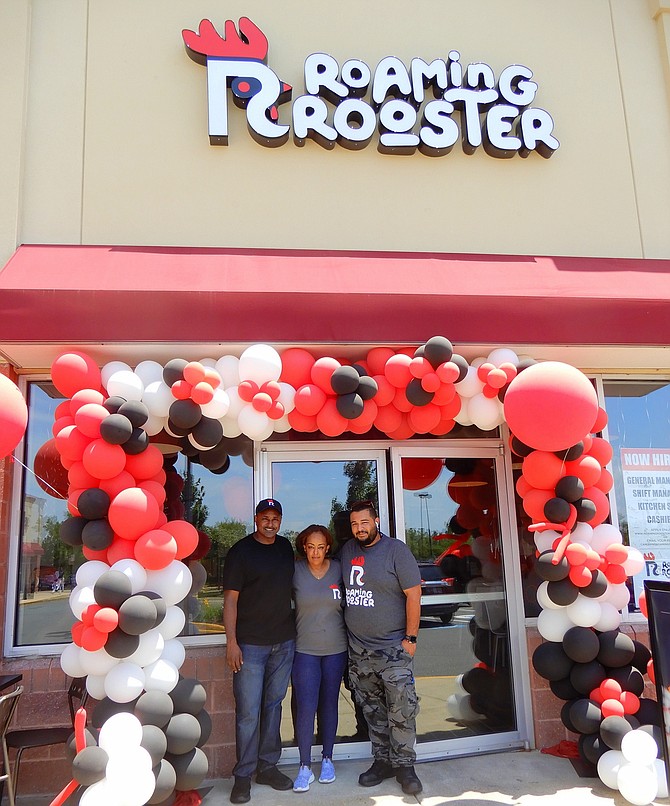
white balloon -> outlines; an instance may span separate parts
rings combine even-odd
[[[282,368],[281,359],[277,351],[268,344],[255,344],[244,350],[239,361],[239,370],[240,380],[252,380],[259,385],[267,381],[278,381]]]
[[[287,413],[278,420],[274,421],[274,431],[278,433],[284,433],[288,432],[292,427]]]
[[[565,608],[569,618],[575,626],[589,627],[593,627],[597,622],[601,616],[602,612],[600,603],[579,593],[577,599]]]
[[[512,350],[508,348],[497,348],[490,352],[486,360],[489,362],[494,364],[498,367],[503,363],[511,363],[517,368],[520,362],[518,355]]]
[[[188,594],[195,595],[205,585],[207,578],[207,571],[200,561],[193,561],[187,564],[192,575],[192,584]]]
[[[632,730],[623,736],[621,743],[621,751],[628,762],[645,766],[652,765],[658,754],[658,747],[653,737],[648,732],[637,730]]]
[[[181,608],[176,605],[167,606],[165,618],[157,628],[166,640],[174,638],[181,633],[185,625],[185,614]]]
[[[615,543],[622,543],[623,539],[620,531],[612,524],[603,523],[596,526],[593,530],[593,534],[591,544],[592,548],[600,554],[604,556],[606,549],[611,545]]]
[[[81,620],[83,611],[91,604],[96,604],[92,586],[88,585],[83,586],[77,585],[72,590],[69,597],[69,604],[73,613],[78,620]]]
[[[270,433],[274,430],[271,422],[266,413],[257,411],[250,403],[243,408],[238,417],[238,424],[242,432],[251,439],[262,441],[268,437]],[[268,427],[270,430],[268,434]]]
[[[487,361],[487,358],[483,356],[479,356],[474,359],[470,362],[470,365],[476,369],[478,369],[481,365]]]
[[[79,802],[79,806],[118,806],[118,798],[112,787],[110,787],[106,779],[102,780],[84,788]]]
[[[625,583],[615,584],[609,583],[606,595],[598,601],[605,601],[610,603],[618,610],[622,610],[628,606],[630,599],[630,592],[627,586]]]
[[[141,667],[145,667],[155,662],[163,654],[165,640],[163,636],[156,627],[140,635],[137,649],[125,659],[130,663],[134,663]]]
[[[185,648],[181,641],[175,638],[165,642],[161,658],[168,661],[178,669],[180,669],[185,660]]]
[[[104,689],[107,697],[117,703],[126,703],[140,696],[145,686],[145,672],[136,664],[125,661],[120,663],[109,671],[105,677]]]
[[[216,363],[215,368],[221,377],[223,388],[227,390],[231,387],[236,387],[240,384],[239,365],[239,360],[236,356],[227,355],[220,358]]]
[[[108,718],[101,727],[99,737],[98,745],[107,752],[110,756],[117,751],[123,753],[126,748],[139,748],[143,736],[142,725],[135,715],[125,712],[119,712]]]
[[[597,763],[597,770],[599,777],[605,785],[614,790],[618,789],[617,776],[619,769],[625,762],[623,755],[620,751],[613,750],[609,750],[602,755]]]
[[[95,583],[102,574],[109,570],[110,566],[102,561],[92,560],[83,563],[76,572],[76,586],[88,586],[93,587]]]
[[[593,627],[597,630],[602,632],[617,629],[622,621],[622,615],[620,611],[609,602],[601,601],[600,603],[601,613],[600,617]]]
[[[642,571],[645,566],[645,561],[641,552],[637,549],[632,547],[628,547],[628,556],[626,560],[622,565],[628,576],[634,576]]]
[[[125,575],[131,582],[131,586],[132,594],[135,594],[146,589],[147,579],[147,573],[143,566],[135,560],[129,558],[125,558],[118,561],[111,566],[111,570],[119,571]]]
[[[284,406],[286,414],[290,413],[295,407],[294,398],[295,400],[296,389],[288,383],[280,382],[279,385],[281,391],[278,400]]]
[[[174,689],[179,679],[179,673],[177,668],[170,662],[161,658],[154,663],[144,669],[145,679],[144,686],[147,691],[157,690],[169,693]]]
[[[113,657],[107,653],[104,648],[91,652],[83,649],[81,651],[81,664],[84,669],[86,674],[104,676],[115,666],[120,662],[120,659]]]
[[[139,377],[131,370],[123,370],[115,372],[111,375],[106,385],[107,392],[111,396],[120,396],[127,400],[141,401],[144,390],[144,385]]]
[[[223,429],[224,436],[228,438],[234,438],[241,435],[241,430],[236,419],[232,419],[227,416],[220,419]]]
[[[146,360],[139,363],[135,368],[134,372],[140,379],[146,388],[150,383],[163,380],[163,366],[157,362],[152,360]]]
[[[127,363],[120,361],[112,361],[104,365],[101,370],[101,378],[104,386],[107,388],[107,384],[111,376],[115,373],[121,371],[127,371],[132,372],[131,368]]]
[[[544,610],[539,614],[537,622],[537,628],[540,633],[546,640],[556,642],[562,641],[567,630],[575,626],[566,613],[567,608],[563,608],[556,610]]]
[[[143,806],[151,797],[155,788],[155,780],[151,768],[151,756],[143,746],[113,753],[110,757],[106,769],[106,778],[110,786],[114,788],[118,798],[118,806]]]
[[[94,699],[99,701],[105,699],[106,695],[105,688],[105,675],[98,675],[88,674],[86,678],[86,688],[89,695]]]
[[[162,569],[147,572],[146,589],[157,593],[164,598],[167,605],[175,605],[187,596],[192,584],[192,575],[188,567],[180,561],[174,560],[169,565]]]
[[[637,764],[622,764],[617,773],[617,786],[622,796],[635,806],[647,806],[656,798],[658,787],[655,769]]]
[[[241,411],[247,404],[239,395],[238,386],[227,388],[226,393],[228,396],[230,405],[227,413],[225,419],[237,420]]]
[[[199,363],[206,367],[210,368],[215,369],[216,365],[216,359],[210,358],[203,358],[199,360]]]
[[[167,417],[161,417],[151,414],[150,414],[147,420],[141,428],[146,432],[148,436],[154,436],[164,429]]]
[[[469,426],[473,424],[470,418],[468,409],[469,399],[465,397],[460,397],[460,401],[461,405],[458,414],[454,418],[455,422],[459,423],[461,425],[465,426]]]
[[[158,417],[167,418],[171,404],[175,401],[170,389],[164,381],[160,380],[149,383],[144,390],[141,401],[145,404],[151,415]]]
[[[543,609],[550,610],[558,610],[563,608],[563,606],[555,604],[549,597],[547,591],[548,585],[548,581],[543,581],[539,586],[536,594],[538,602]]]
[[[559,533],[553,530],[547,530],[545,531],[536,531],[534,534],[534,541],[537,548],[540,553],[551,549],[555,540],[560,537]]]
[[[80,656],[82,651],[76,644],[70,642],[63,650],[60,657],[60,664],[63,671],[66,675],[74,678],[83,677],[86,673],[82,665]]]
[[[470,399],[468,407],[468,414],[474,425],[482,430],[491,430],[495,428],[504,421],[504,415],[501,403],[497,397],[493,398],[488,398],[482,394],[477,394]]]
[[[456,688],[456,693],[464,694],[468,693],[463,686],[463,679],[464,675],[459,673],[454,679],[454,684]]]
[[[463,398],[471,398],[481,393],[484,387],[484,383],[478,378],[477,369],[474,365],[469,366],[466,375],[463,380],[455,384],[455,388],[459,396]]]
[[[573,530],[571,534],[571,541],[577,541],[584,545],[591,546],[593,537],[593,527],[584,522],[578,522]]]
[[[229,410],[230,406],[230,400],[229,396],[225,390],[221,388],[215,388],[212,400],[208,403],[201,405],[202,414],[207,417],[214,419],[219,419],[225,416]]]

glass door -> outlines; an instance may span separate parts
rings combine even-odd
[[[522,679],[525,659],[520,649],[520,616],[518,602],[518,549],[509,517],[503,458],[498,445],[480,447],[468,446],[391,447],[397,537],[407,542],[419,564],[422,580],[421,619],[415,663],[415,675],[421,708],[417,723],[417,749],[420,759],[453,754],[521,745],[527,736]]]

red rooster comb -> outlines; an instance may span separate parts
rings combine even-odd
[[[188,29],[182,31],[183,40],[190,57],[199,63],[206,63],[206,56],[234,59],[238,58],[259,60],[264,62],[267,56],[268,48],[268,40],[261,30],[248,17],[240,17],[239,22],[239,35],[233,20],[226,20],[223,37],[218,33],[210,20],[204,19],[200,22],[198,33]]]

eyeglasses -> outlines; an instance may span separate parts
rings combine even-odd
[[[305,547],[306,550],[319,551],[317,552],[326,551],[328,547],[327,546],[310,544],[306,544]]]

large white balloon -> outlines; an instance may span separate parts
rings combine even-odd
[[[214,419],[219,419],[223,417],[228,413],[230,406],[230,398],[227,392],[221,388],[216,388],[212,399],[209,403],[201,405],[202,414],[207,417]]]
[[[81,654],[82,650],[75,643],[69,643],[63,650],[60,657],[60,664],[62,669],[66,675],[74,678],[83,677],[86,673],[81,662]]]
[[[181,641],[175,638],[165,642],[161,658],[168,661],[178,669],[180,669],[185,660],[185,648]]]
[[[143,737],[142,725],[137,717],[127,712],[120,712],[108,718],[103,724],[100,730],[98,745],[107,752],[110,756],[117,752],[123,752],[128,746],[139,747]]]
[[[621,623],[622,619],[622,615],[620,611],[610,603],[605,601],[600,601],[601,614],[598,620],[592,627],[601,632],[617,629]]]
[[[161,623],[157,628],[166,640],[174,638],[182,632],[185,624],[185,614],[181,608],[176,605],[167,606],[165,617]]]
[[[534,542],[539,552],[542,553],[551,549],[555,540],[559,538],[560,534],[553,530],[539,531],[539,530],[534,533]]]
[[[626,763],[625,759],[620,751],[613,750],[609,750],[602,755],[597,763],[597,770],[599,777],[605,785],[614,790],[618,789],[617,778],[618,772],[621,766]]]
[[[223,389],[227,390],[231,387],[236,387],[240,384],[239,364],[239,360],[236,356],[227,355],[220,358],[216,363],[215,368],[221,377]]]
[[[240,357],[239,366],[240,380],[252,380],[259,385],[268,381],[278,381],[282,368],[281,359],[277,351],[268,344],[256,344],[246,348]]]
[[[118,795],[105,779],[102,780],[84,788],[79,802],[79,806],[119,806]]]
[[[471,398],[481,393],[484,387],[484,383],[478,378],[476,366],[469,366],[465,377],[459,382],[455,384],[455,388],[458,394],[461,398]]]
[[[140,696],[145,686],[145,673],[137,664],[124,661],[113,668],[106,674],[104,688],[107,697],[117,703],[126,703]]]
[[[634,576],[642,571],[645,566],[645,561],[641,552],[637,549],[632,547],[628,547],[628,556],[626,560],[622,565],[628,576]]]
[[[486,431],[494,429],[504,421],[504,414],[502,406],[498,398],[488,398],[482,394],[477,394],[470,399],[468,406],[468,414],[474,425],[480,429]]]
[[[641,765],[628,763],[622,764],[617,773],[617,786],[622,796],[635,806],[648,806],[656,797],[658,790],[655,768]]]
[[[518,355],[512,350],[508,348],[497,348],[490,352],[487,358],[487,361],[494,364],[498,367],[503,363],[510,363],[517,367],[518,367],[520,361]]]
[[[295,407],[294,398],[295,400],[296,389],[288,383],[280,382],[279,385],[281,391],[278,400],[284,407],[286,414],[290,413]]]
[[[469,399],[465,397],[461,397],[461,404],[460,409],[458,413],[454,418],[455,422],[459,423],[461,425],[465,426],[469,426],[473,424],[472,420],[470,419],[469,412]]]
[[[112,668],[120,663],[120,659],[110,656],[104,648],[92,652],[82,649],[81,652],[81,664],[87,675],[99,675],[104,677]]]
[[[125,558],[118,561],[111,566],[111,570],[118,571],[124,574],[130,580],[132,593],[135,594],[146,589],[147,579],[147,573],[143,566],[135,560],[129,558]]]
[[[147,572],[146,589],[157,593],[164,598],[167,605],[175,605],[187,596],[192,584],[192,575],[188,567],[180,561],[174,560],[169,565],[162,569]]]
[[[572,603],[566,607],[567,615],[574,625],[584,627],[592,627],[597,623],[600,618],[602,613],[600,603],[594,599],[578,594],[577,599]]]
[[[149,383],[144,390],[142,397],[142,401],[146,406],[150,413],[153,417],[163,418],[167,417],[171,405],[175,400],[170,389],[164,381],[160,380]]]
[[[591,546],[593,538],[593,527],[584,522],[578,522],[572,532],[570,538],[572,542],[578,542],[584,545]]]
[[[101,370],[101,378],[104,386],[107,388],[107,384],[111,376],[117,372],[124,371],[132,372],[131,368],[127,363],[120,361],[112,361],[104,365]]]
[[[92,560],[83,563],[76,572],[76,586],[88,586],[93,587],[95,583],[102,574],[109,570],[109,565],[101,561]]]
[[[111,375],[106,385],[107,392],[111,396],[119,396],[127,400],[141,401],[144,391],[144,385],[139,377],[131,370],[123,370],[115,372]]]
[[[543,609],[550,610],[558,610],[563,609],[563,606],[555,604],[548,596],[547,590],[549,582],[544,580],[539,586],[536,594],[538,602]]]
[[[106,695],[105,688],[105,679],[106,675],[98,675],[88,674],[86,677],[86,689],[89,695],[94,699],[99,701],[105,699]]]
[[[80,620],[83,612],[90,604],[96,604],[92,586],[88,585],[83,586],[77,585],[72,590],[69,597],[69,604],[72,611],[76,618]]]
[[[143,806],[151,797],[155,788],[155,780],[151,767],[151,757],[146,749],[140,746],[130,748],[111,754],[106,769],[106,778],[109,784],[117,794],[118,800],[118,806]]]
[[[192,561],[188,566],[192,576],[192,584],[188,594],[196,595],[198,591],[200,591],[205,584],[207,579],[207,571],[200,561]]]
[[[141,362],[136,366],[134,371],[143,383],[146,388],[150,383],[163,380],[163,366],[157,362],[152,360],[146,360]]]
[[[154,436],[162,431],[166,424],[167,417],[161,416],[161,417],[151,414],[150,414],[147,420],[141,428],[150,436]]]
[[[621,743],[621,751],[628,762],[645,766],[652,765],[658,754],[658,747],[653,737],[648,732],[637,730],[632,730],[623,736]]]
[[[621,533],[618,528],[611,524],[604,523],[594,527],[591,543],[592,548],[600,554],[604,556],[606,549],[611,545],[617,543],[622,543],[623,539]]]
[[[145,677],[144,687],[149,691],[156,690],[170,693],[177,684],[179,677],[178,669],[170,662],[161,658],[154,663],[144,669]]]
[[[242,432],[251,439],[261,441],[267,438],[273,432],[274,428],[273,424],[266,413],[257,411],[250,403],[243,408],[238,417],[238,425]]]
[[[544,610],[539,614],[537,622],[537,629],[544,638],[549,641],[558,642],[562,641],[566,632],[575,625],[566,612],[567,608],[562,608],[558,610]]]

